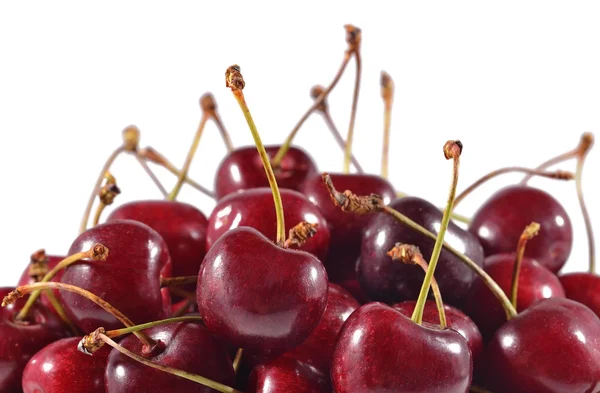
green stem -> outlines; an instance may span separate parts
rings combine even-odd
[[[62,305],[55,295],[51,290],[45,290],[43,293],[47,298],[50,303],[53,307],[61,320],[68,326],[71,333],[75,335],[79,335],[79,331],[72,321],[70,319],[66,313]]]
[[[174,323],[185,322],[201,322],[202,318],[198,316],[182,316],[180,317],[175,317],[146,323],[132,326],[125,328],[108,331],[104,334],[111,338],[115,338],[127,334],[132,333],[162,325]]]

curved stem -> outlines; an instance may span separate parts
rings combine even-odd
[[[178,277],[161,277],[160,282],[161,287],[167,287],[184,285],[191,284],[196,284],[198,280],[198,276],[182,276]]]
[[[212,118],[216,125],[221,135],[226,148],[229,153],[233,151],[234,149],[230,136],[228,132],[224,126],[220,117],[217,112],[213,112],[212,114]]]
[[[313,104],[301,118],[290,133],[274,157],[271,161],[272,167],[279,167],[283,158],[291,146],[292,142],[300,128],[310,115],[312,113],[319,107],[340,80],[349,62],[352,52],[346,51],[344,55],[344,59],[338,71],[330,85],[329,85],[313,103]]]
[[[238,370],[240,365],[243,354],[243,349],[241,348],[239,348],[236,353],[235,360],[234,358],[233,364],[233,368],[235,373],[237,373]]]
[[[112,330],[106,332],[105,335],[111,338],[115,338],[127,334],[132,333],[162,325],[174,323],[185,322],[201,322],[202,318],[198,316],[183,316],[179,317],[175,317],[146,323],[132,326],[120,329]]]
[[[438,235],[436,239],[424,281],[411,319],[418,324],[422,324],[422,318],[431,283],[444,242],[444,238],[450,219],[457,187],[460,162],[460,156],[462,149],[462,144],[458,141],[448,141],[444,147],[444,153],[447,159],[453,159],[453,166],[452,179],[446,208],[444,211]]]
[[[562,171],[555,171],[547,172],[537,169],[533,169],[521,167],[505,167],[493,171],[483,176],[469,186],[457,196],[454,205],[455,207],[467,196],[474,190],[486,182],[500,175],[508,173],[519,172],[525,173],[531,176],[536,176],[549,178],[563,180],[573,180],[573,173]]]
[[[183,167],[177,181],[176,185],[167,197],[167,200],[175,200],[177,196],[180,191],[183,184],[188,173],[193,159],[199,145],[200,139],[201,137],[208,118],[206,114],[203,113],[198,127],[192,143],[189,150]]]
[[[345,142],[342,137],[339,131],[335,125],[328,109],[326,107],[321,113],[325,121],[325,122],[337,143],[340,148],[344,151],[345,149]],[[364,173],[364,170],[355,157],[352,153],[351,160],[352,164],[355,168],[358,173]]]
[[[345,146],[344,163],[343,170],[347,175],[350,171],[350,165],[352,154],[352,150],[354,131],[360,85],[361,80],[362,66],[360,52],[357,48],[354,52],[354,56],[356,65],[356,73],[353,97],[351,114],[347,136]]]
[[[164,197],[166,197],[168,193],[167,191],[160,181],[151,169],[147,164],[140,156],[137,152],[137,151],[133,152],[132,153],[136,159],[136,160],[147,174],[156,186]]]
[[[80,226],[80,233],[84,232],[87,228],[88,221],[90,216],[94,200],[98,193],[100,189],[105,174],[110,168],[113,163],[118,156],[126,150],[126,147],[123,145],[117,148],[108,158],[103,167],[98,177],[88,201]]]
[[[94,227],[98,225],[101,215],[106,206],[103,202],[99,202],[96,208],[96,209],[93,220],[92,226]]]
[[[149,367],[177,376],[197,383],[223,393],[244,393],[235,389],[202,376],[155,363],[148,360],[143,357],[132,352],[121,346],[108,337],[104,334],[99,334],[99,338],[107,344],[124,355],[132,359]]]
[[[522,233],[519,239],[516,252],[515,261],[513,265],[513,270],[511,286],[511,303],[516,310],[517,308],[519,274],[520,276],[521,265],[525,250],[527,242],[535,236],[537,235],[540,228],[540,224],[533,222],[527,226]]]
[[[537,167],[535,169],[540,171],[573,158],[575,158],[578,152],[578,149],[575,149],[568,152],[564,153],[552,158],[541,164]],[[526,185],[533,175],[527,174],[520,182],[521,185]]]
[[[62,305],[55,295],[51,290],[46,290],[42,292],[47,298],[50,303],[51,304],[61,320],[67,325],[72,334],[79,335],[79,331],[72,321],[70,319],[66,313]]]
[[[585,158],[587,154],[587,151],[579,157],[577,161],[575,180],[578,200],[586,229],[588,243],[589,261],[589,273],[594,274],[596,269],[595,256],[595,243],[591,219],[583,195],[582,180],[582,176]]]

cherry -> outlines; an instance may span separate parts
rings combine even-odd
[[[251,373],[248,384],[248,393],[327,393],[331,392],[331,388],[328,374],[322,374],[312,367],[302,362],[287,356],[283,356],[273,361],[265,364],[258,365]]]
[[[415,245],[420,249],[425,259],[429,259],[434,245],[433,240],[400,223],[390,216],[379,214],[366,227],[363,235],[360,260],[358,264],[358,273],[361,284],[372,299],[392,303],[404,300],[412,300],[417,298],[424,275],[421,269],[392,260],[387,254],[397,242]],[[439,264],[435,277],[444,296],[444,301],[452,305],[461,306],[476,276],[471,269],[466,266],[455,255],[444,249],[440,254]],[[437,207],[425,200],[415,197],[403,197],[392,202],[390,206],[436,235],[439,231],[442,213]],[[446,242],[453,247],[472,259],[480,267],[483,263],[483,250],[476,237],[464,230],[451,221],[448,227]]]
[[[37,282],[30,274],[29,265],[23,272],[16,286],[31,284]],[[64,257],[58,256],[50,256],[50,255],[46,257],[47,259],[47,264],[48,270],[53,269],[58,263],[64,259]],[[44,306],[48,309],[54,313],[57,313],[54,307],[51,303],[46,296],[41,296],[41,301]],[[63,272],[61,270],[54,278],[55,281],[59,281],[62,276]],[[59,291],[54,291],[56,297],[59,297]],[[43,274],[40,276],[43,277]]]
[[[546,192],[535,188],[517,185],[504,188],[496,193],[482,205],[473,217],[468,230],[478,237],[484,249],[486,256],[513,251],[524,227],[532,221],[538,222],[542,228],[538,236],[529,242],[525,255],[534,259],[554,273],[558,272],[564,265],[571,251],[573,236],[571,222],[566,212],[559,202]]]
[[[596,315],[600,317],[600,276],[588,273],[570,273],[559,276],[560,282],[564,289],[567,298],[574,300],[583,304],[590,308]]]
[[[18,323],[13,319],[26,303],[27,298],[22,298],[0,310],[0,359],[0,391],[4,393],[14,393],[21,392],[21,377],[23,370],[30,358],[47,345],[68,335],[68,331],[57,316],[37,302],[30,309],[27,320]],[[5,288],[0,288],[0,297],[3,298],[15,288]]]
[[[102,348],[95,353],[93,357],[85,355],[76,349],[81,338],[74,337],[59,340],[48,345],[32,357],[23,371],[22,384],[24,393],[105,393],[104,373],[108,356],[111,348]]]
[[[530,258],[524,257],[521,264],[518,286],[517,311],[523,311],[539,300],[554,297],[565,297],[565,293],[559,279],[550,271]],[[481,279],[477,278],[470,291],[469,297],[465,307],[465,311],[477,325],[485,339],[489,340],[492,336],[506,321],[506,315],[501,305]],[[514,254],[506,253],[491,256],[485,259],[485,270],[502,289],[506,294],[511,292],[512,281],[515,258]]]
[[[455,330],[465,338],[471,352],[474,364],[478,363],[478,360],[483,350],[483,342],[481,334],[476,324],[465,314],[461,311],[449,305],[444,305],[448,328]],[[422,321],[432,325],[439,325],[439,315],[435,301],[428,300],[426,303]],[[415,309],[416,301],[403,301],[405,302],[395,304],[392,307],[408,317],[412,315]]]
[[[278,355],[301,344],[312,332],[320,321],[327,303],[327,275],[320,261],[307,252],[281,248],[256,230],[248,227],[239,227],[228,232],[216,241],[207,254],[201,266],[198,278],[197,299],[199,310],[207,327],[215,334],[223,337],[229,342],[239,347],[267,355]]]
[[[381,303],[370,303],[360,307],[348,319],[340,331],[333,356],[331,379],[336,393],[359,392],[364,393],[393,392],[466,393],[470,385],[472,364],[469,348],[465,339],[457,332],[451,329],[442,330],[433,326],[418,325],[398,311]]]
[[[130,220],[122,220],[100,225],[83,232],[72,244],[69,255],[87,249],[95,243],[103,243],[111,251],[105,261],[80,262],[70,266],[64,272],[60,282],[74,285],[87,290],[104,299],[120,310],[134,322],[139,323],[162,319],[170,314],[170,298],[167,288],[160,289],[160,278],[171,276],[171,263],[166,243],[156,231],[144,224]],[[64,307],[72,321],[85,332],[90,332],[100,326],[110,329],[122,327],[121,323],[91,302],[71,293],[60,293]]]
[[[235,378],[231,359],[222,345],[205,327],[198,324],[184,322],[153,327],[145,331],[152,339],[161,343],[159,349],[146,359],[157,364],[183,370],[187,372],[194,373],[229,386],[233,384]],[[185,379],[157,370],[152,369],[125,356],[114,349],[109,355],[106,367],[105,380],[107,393],[132,392],[183,392],[206,393],[215,391],[207,387]],[[142,344],[135,336],[128,336],[120,342],[121,346],[136,354],[142,354]]]
[[[341,211],[332,201],[328,189],[323,183],[321,175],[316,174],[306,179],[302,191],[312,203],[316,205],[328,222],[331,233],[331,239],[328,256],[325,260],[325,265],[331,281],[339,283],[349,280],[356,280],[356,263],[360,254],[360,240],[367,225],[372,217],[368,215],[359,215],[351,214]],[[388,181],[376,175],[358,174],[330,174],[331,178],[340,190],[350,189],[357,193],[376,194],[381,195],[385,203],[389,203],[395,196],[394,188]]]
[[[285,355],[298,360],[310,366],[329,376],[329,371],[336,338],[343,324],[348,318],[353,311],[357,309],[360,305],[346,290],[336,284],[330,283],[328,290],[327,306],[319,324],[312,333],[302,344]]]
[[[225,157],[218,167],[215,177],[215,192],[218,199],[239,190],[269,186],[260,157],[254,146],[246,146],[234,150]],[[307,152],[297,147],[291,147],[277,168],[274,168],[276,178],[280,187],[299,190],[306,178],[316,173],[318,168]],[[271,159],[276,154],[280,146],[266,146],[265,150]]]
[[[502,326],[493,337],[485,352],[485,386],[496,392],[527,393],[572,393],[595,392],[600,384],[600,320],[592,311],[583,305],[572,300],[560,298],[554,298],[539,301]]]

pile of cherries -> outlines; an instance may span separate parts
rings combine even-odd
[[[386,178],[393,83],[388,74],[382,74],[382,95],[385,107],[382,176],[364,174],[351,151],[358,87],[356,83],[347,138],[341,138],[329,115],[326,100],[352,58],[358,63],[356,80],[360,81],[360,29],[347,24],[345,60],[330,86],[313,88],[314,103],[282,145],[263,147],[243,94],[245,83],[238,66],[228,67],[225,78],[247,121],[257,146],[233,149],[210,93],[201,98],[202,119],[182,170],[177,168],[154,148],[139,148],[139,131],[131,126],[124,130],[124,140],[102,170],[85,213],[81,232],[65,255],[56,256],[36,251],[16,287],[0,289],[3,300],[0,323],[0,393],[231,392],[264,393],[377,393],[388,392],[600,393],[600,277],[594,274],[594,240],[581,189],[582,164],[593,143],[593,135],[584,133],[577,147],[534,168],[501,168],[456,197],[462,142],[449,140],[443,147],[444,157],[453,163],[448,205],[441,209],[424,199],[399,193]],[[546,191],[526,185],[533,175],[575,181],[588,232],[590,252],[590,273],[559,274],[570,254],[573,240],[571,221],[562,205]],[[309,114],[320,111],[344,150],[344,173],[321,173],[307,152],[290,144]],[[119,206],[100,224],[102,210],[121,192],[108,168],[121,152],[134,156],[165,194],[165,200],[140,200]],[[215,121],[229,149],[216,174],[213,194],[187,175],[207,120]],[[523,182],[497,191],[468,220],[453,213],[453,209],[478,183],[511,170],[527,174]],[[215,197],[217,205],[208,217],[191,204],[176,201],[177,193],[186,184]],[[167,194],[147,163],[164,167],[178,177],[174,190]],[[551,171],[547,168],[572,158],[577,160],[576,172]],[[87,227],[95,197],[99,198],[91,228]]]

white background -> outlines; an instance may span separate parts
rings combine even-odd
[[[153,145],[181,167],[200,116],[198,98],[206,91],[214,92],[223,118],[237,147],[252,141],[236,102],[223,84],[226,66],[239,63],[246,81],[246,98],[265,142],[280,143],[311,102],[308,92],[313,83],[328,84],[341,62],[346,45],[343,24],[351,23],[363,28],[363,78],[356,129],[355,153],[368,172],[379,173],[383,107],[379,92],[379,72],[385,68],[395,80],[396,88],[392,126],[391,180],[399,189],[444,204],[452,165],[443,159],[441,147],[447,139],[462,139],[464,148],[459,186],[464,187],[492,169],[510,165],[533,166],[576,145],[582,131],[600,131],[600,9],[597,2],[510,1],[498,2],[368,2],[280,2],[268,4],[252,2],[137,2],[37,2],[3,2],[0,6],[0,285],[13,285],[34,250],[44,247],[52,254],[65,254],[76,235],[87,197],[105,158],[119,145],[122,128],[134,123],[142,130],[142,146]],[[322,170],[340,171],[343,157],[319,116],[312,116],[299,135],[297,142],[309,150]],[[551,192],[564,204],[573,221],[576,242],[566,270],[586,269],[587,244],[573,184],[539,180],[535,184]],[[137,199],[161,197],[131,156],[121,158],[113,170],[123,192],[115,204]],[[190,174],[211,189],[214,171],[225,152],[215,127],[209,123]],[[329,100],[333,116],[344,135],[347,129],[354,70],[353,63]],[[591,152],[583,182],[596,230],[600,231],[599,148]],[[457,212],[470,215],[493,190],[518,180],[519,176],[504,176],[467,199]],[[196,204],[208,215],[214,203],[186,187],[180,198]],[[174,183],[173,177],[157,169],[169,189]],[[573,161],[563,168],[575,169]]]

